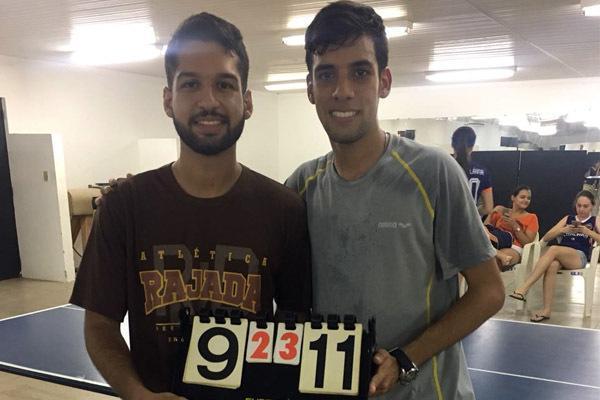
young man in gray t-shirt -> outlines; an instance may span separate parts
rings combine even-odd
[[[318,13],[306,32],[306,60],[308,68],[308,99],[314,104],[332,145],[332,153],[301,165],[287,181],[287,185],[298,191],[306,201],[313,258],[314,311],[321,313],[356,314],[364,324],[371,315],[376,317],[379,349],[373,359],[378,367],[369,389],[371,395],[387,393],[385,399],[474,399],[460,340],[500,309],[504,300],[504,290],[494,259],[494,251],[484,233],[462,171],[451,157],[440,152],[384,132],[378,127],[377,114],[378,100],[389,95],[392,78],[387,63],[387,41],[382,20],[370,7],[346,1],[329,4]],[[457,301],[457,276],[460,271],[465,277],[470,289]]]

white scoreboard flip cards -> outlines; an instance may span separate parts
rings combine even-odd
[[[338,316],[329,315],[326,323],[320,316],[313,316],[311,322],[297,323],[289,318],[284,322],[274,323],[261,319],[249,321],[232,312],[232,317],[216,316],[195,316],[192,321],[187,321],[189,340],[183,340],[187,349],[181,379],[186,389],[185,394],[190,397],[190,391],[198,393],[198,398],[202,398],[203,388],[213,390],[203,394],[214,393],[215,388],[221,388],[225,399],[268,398],[276,393],[291,399],[305,399],[312,398],[333,399],[354,397],[366,399],[366,391],[371,373],[370,368],[374,342],[374,321],[370,321],[368,332],[363,332],[363,324],[356,323],[354,317],[346,316],[342,323]],[[262,379],[273,378],[265,394],[256,393]],[[252,389],[244,389],[244,382],[251,382]],[[286,387],[271,387],[285,384]]]
[[[344,330],[344,324],[340,323],[333,330],[326,325],[321,329],[311,329],[311,322],[306,322],[304,332],[303,349],[300,373],[299,392],[306,393],[341,394],[358,395],[358,384],[360,368],[360,355],[362,332],[362,324],[355,324],[353,330]]]

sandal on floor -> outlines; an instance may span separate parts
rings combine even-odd
[[[509,298],[510,297],[517,300],[521,301],[526,302],[526,299],[524,295],[515,291],[511,294],[509,294]]]
[[[530,319],[531,322],[538,323],[547,320],[551,319],[550,318],[549,316],[536,314]]]

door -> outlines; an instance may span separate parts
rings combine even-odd
[[[13,200],[13,195],[8,158],[7,143],[8,128],[5,103],[4,98],[0,98],[0,279],[6,279],[20,276],[21,269]]]

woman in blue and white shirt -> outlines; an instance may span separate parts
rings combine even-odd
[[[559,243],[550,247],[540,258],[530,275],[522,285],[509,296],[515,299],[525,301],[525,296],[533,284],[543,276],[543,309],[535,312],[531,319],[532,322],[540,322],[550,318],[555,286],[556,273],[561,269],[579,269],[584,268],[590,259],[593,243],[600,240],[600,229],[597,218],[592,213],[594,202],[594,196],[589,191],[583,190],[576,195],[575,202],[576,215],[568,215],[563,218],[551,229],[545,235],[541,240],[548,242],[554,239],[558,239]]]

